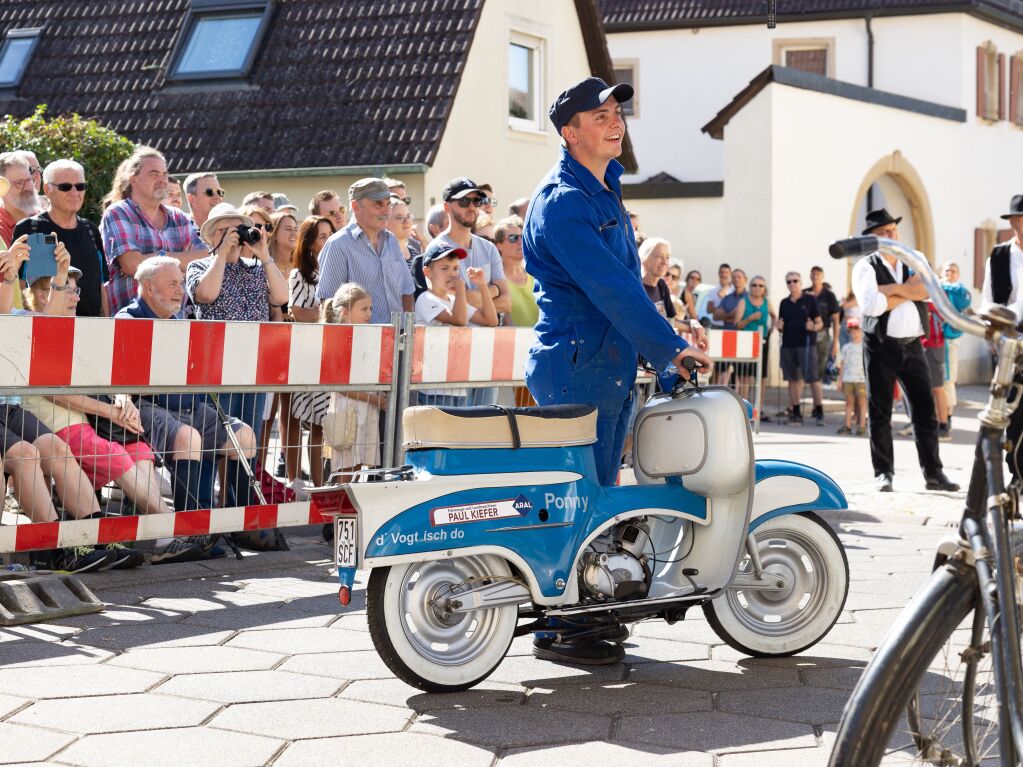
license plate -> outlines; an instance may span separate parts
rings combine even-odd
[[[354,517],[340,516],[335,518],[335,565],[340,568],[357,568],[357,557],[358,541],[356,524],[358,520]]]

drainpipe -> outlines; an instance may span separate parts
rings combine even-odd
[[[865,25],[867,37],[867,88],[873,88],[874,82],[874,37],[872,29],[872,15],[869,11],[865,16]],[[866,197],[866,208],[868,212],[873,209],[873,185],[867,188]]]

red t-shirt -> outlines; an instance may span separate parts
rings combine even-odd
[[[6,246],[10,246],[13,239],[13,231],[17,222],[4,207],[0,206],[0,238]]]

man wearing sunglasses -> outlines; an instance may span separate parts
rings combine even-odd
[[[185,179],[184,186],[189,207],[196,227],[201,230],[201,228],[208,218],[211,210],[224,200],[225,192],[220,186],[215,173],[196,173],[189,176]]]
[[[98,228],[90,221],[78,215],[83,205],[87,186],[83,167],[73,160],[61,159],[48,164],[42,173],[44,191],[50,202],[50,210],[20,221],[14,231],[14,238],[38,233],[55,235],[59,244],[64,246],[70,254],[70,265],[81,272],[77,279],[80,298],[76,312],[78,316],[109,316],[105,292],[102,287],[108,278],[106,261]],[[29,259],[43,255],[30,253]]]

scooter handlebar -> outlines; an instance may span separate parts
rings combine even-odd
[[[846,257],[856,257],[866,255],[874,252],[878,250],[878,239],[876,236],[868,235],[838,240],[834,241],[829,247],[829,252],[832,257],[836,259],[840,259]]]

